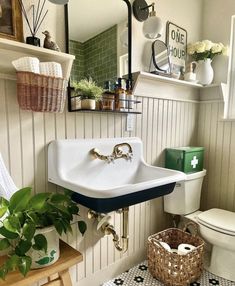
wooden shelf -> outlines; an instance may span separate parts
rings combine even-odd
[[[138,86],[138,82],[145,79],[150,80],[157,82],[161,82],[168,83],[181,86],[186,86],[194,88],[201,88],[205,87],[203,85],[192,82],[190,82],[173,78],[161,76],[162,75],[156,75],[151,73],[145,72],[136,72],[138,73],[134,73],[133,77],[135,81],[134,91],[135,93],[135,90]]]
[[[24,277],[18,272],[20,271],[15,271],[8,274],[5,281],[0,280],[0,285],[3,286],[29,286],[37,282],[42,279],[49,277],[70,267],[82,261],[83,259],[82,254],[76,250],[74,249],[64,242],[60,240],[60,257],[58,261],[54,264],[51,265],[44,268],[32,270],[28,273],[26,277]],[[1,256],[0,259],[0,265],[1,265],[5,262],[6,256]],[[60,284],[52,284],[55,285],[62,285]]]
[[[0,59],[1,57],[0,66],[0,73],[1,77],[7,74],[9,79],[14,79],[15,75],[15,70],[12,64],[12,61],[25,56],[30,56],[37,57],[41,61],[52,61],[60,63],[62,65],[63,75],[66,79],[69,79],[70,74],[73,62],[75,58],[73,55],[68,54],[47,49],[40,47],[38,47],[23,43],[15,41],[0,38]]]
[[[205,86],[195,83],[177,79],[173,78],[166,77],[146,72],[137,72],[133,74],[134,84],[133,93],[135,96],[154,97],[164,99],[174,100],[179,101],[193,101],[198,102],[202,100],[205,93],[214,93],[214,90],[225,90],[224,86],[227,85],[222,83],[216,84],[218,83]]]

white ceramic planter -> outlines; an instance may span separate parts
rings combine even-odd
[[[35,235],[38,234],[42,234],[46,237],[48,245],[46,254],[44,251],[40,251],[31,249],[27,254],[28,255],[32,258],[32,264],[31,268],[33,269],[42,268],[50,265],[55,263],[59,258],[60,254],[59,243],[59,237],[54,227],[52,226],[53,227],[49,227],[41,229],[37,229]]]
[[[200,84],[204,85],[208,85],[212,83],[214,75],[214,73],[213,69],[211,65],[211,59],[204,59],[206,60],[202,60],[198,61],[196,68],[196,78]]]
[[[81,102],[81,108],[83,109],[87,109],[94,110],[96,107],[96,101],[93,99],[82,99]]]

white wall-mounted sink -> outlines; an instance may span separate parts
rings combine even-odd
[[[71,190],[75,192],[74,196],[75,200],[87,207],[99,212],[107,212],[138,203],[170,193],[174,188],[175,182],[184,180],[184,173],[181,172],[153,166],[146,164],[143,158],[142,141],[138,138],[111,138],[106,139],[90,139],[68,140],[59,140],[53,141],[49,144],[48,153],[48,181]],[[117,159],[110,163],[93,157],[90,151],[94,148],[98,148],[101,154],[106,155],[111,155],[113,151],[114,146],[121,143],[128,143],[132,147],[133,155],[132,160],[127,160],[124,158]],[[124,145],[123,152],[128,152],[128,149]]]

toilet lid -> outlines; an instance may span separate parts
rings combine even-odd
[[[235,236],[235,213],[233,212],[228,211],[214,208],[204,212],[200,213],[197,218],[198,222],[213,229],[221,232],[227,234]]]

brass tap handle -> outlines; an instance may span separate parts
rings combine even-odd
[[[97,158],[108,163],[114,163],[114,160],[121,158],[123,158],[127,160],[132,160],[133,154],[132,148],[130,144],[123,142],[125,143],[121,143],[114,146],[113,151],[111,155],[102,155],[98,149],[96,148],[94,148],[90,150],[90,153],[96,160]],[[124,153],[123,147],[127,147],[129,151],[125,152]]]
[[[114,163],[114,159],[115,159],[113,155],[102,155],[98,149],[96,148],[94,148],[90,150],[90,154],[95,158],[97,158],[103,161],[106,161],[108,163],[112,163],[110,162]]]
[[[132,156],[133,158],[133,153],[131,145],[129,143],[123,142],[125,143],[122,143],[115,145],[113,150],[113,154],[115,158],[116,159],[121,158],[125,158],[127,160],[131,160]],[[125,147],[125,145],[128,149],[128,151],[126,152],[124,152],[122,147]]]

